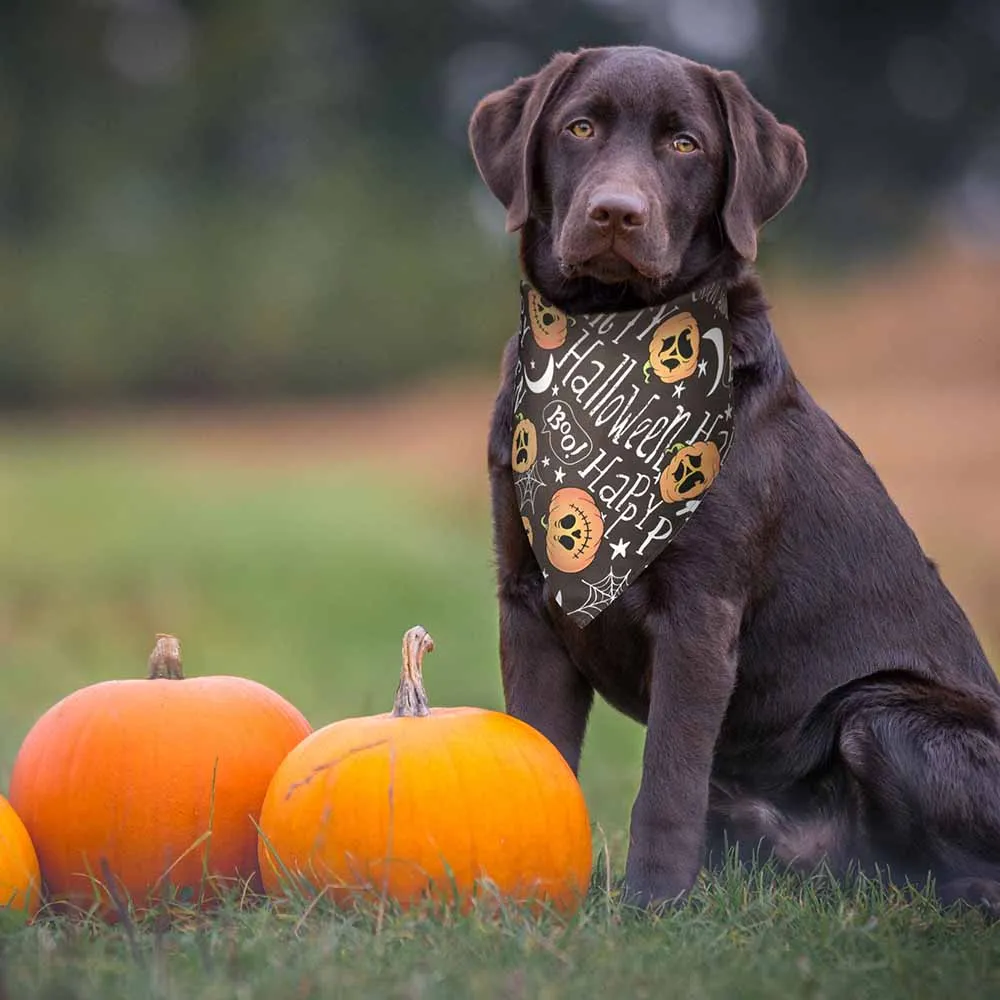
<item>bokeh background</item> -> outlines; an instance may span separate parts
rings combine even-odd
[[[296,702],[316,725],[391,704],[403,629],[422,622],[439,643],[426,668],[432,700],[501,707],[483,442],[501,345],[517,320],[516,256],[499,208],[478,181],[465,145],[465,124],[476,100],[564,48],[611,43],[652,43],[743,74],[757,95],[806,137],[811,170],[799,198],[766,232],[760,258],[780,335],[803,380],[864,449],[1000,663],[1000,543],[1000,6],[993,0],[792,3],[770,0],[2,0],[0,25],[0,790],[21,737],[43,708],[85,682],[141,674],[155,631],[180,634],[189,673],[239,672],[265,681]],[[583,779],[595,818],[620,843],[638,776],[642,731],[600,706],[584,758]]]

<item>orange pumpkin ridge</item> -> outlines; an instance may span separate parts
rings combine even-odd
[[[262,877],[271,894],[324,893],[340,905],[390,900],[406,908],[426,899],[468,907],[494,893],[509,900],[548,904],[565,913],[575,911],[588,887],[591,857],[589,820],[580,785],[558,750],[535,729],[503,713],[473,708],[430,708],[423,683],[422,660],[434,642],[424,629],[416,626],[404,636],[402,673],[391,713],[339,721],[317,731],[291,752],[274,776],[261,812],[259,849]]]
[[[255,824],[267,785],[284,756],[311,731],[307,721],[292,705],[263,685],[244,678],[225,676],[183,678],[179,644],[173,636],[159,635],[150,661],[148,679],[108,681],[79,689],[48,710],[31,729],[16,757],[9,794],[35,845],[46,886],[53,901],[87,908],[97,900],[106,916],[116,911],[115,896],[143,909],[175,895],[188,902],[208,901],[228,884],[259,884]],[[101,887],[107,870],[113,878],[114,894]]]

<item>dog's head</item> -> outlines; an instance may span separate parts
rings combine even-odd
[[[751,95],[739,77],[653,48],[616,47],[557,54],[542,70],[482,99],[470,122],[470,141],[477,166],[488,187],[507,209],[507,229],[522,232],[522,261],[528,278],[549,300],[569,309],[650,305],[700,279],[725,273],[727,264],[756,258],[758,229],[790,202],[807,170],[804,145],[797,131],[781,123]]]

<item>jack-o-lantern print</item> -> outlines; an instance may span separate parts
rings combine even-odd
[[[575,573],[583,571],[593,562],[603,537],[604,527],[602,515],[590,494],[580,488],[562,488],[552,496],[548,511],[546,527],[546,554],[553,567],[566,573]]]
[[[512,441],[511,462],[512,470],[517,473],[526,472],[535,462],[537,457],[538,439],[537,431],[533,422],[518,413],[518,418],[514,428]]]
[[[731,371],[732,338],[727,297],[723,285],[707,285],[666,304],[628,310],[566,315],[524,281],[521,287],[516,363],[509,373],[514,391],[506,416],[513,471],[509,478],[527,544],[520,542],[521,556],[531,555],[547,585],[553,608],[581,629],[590,624],[632,586],[693,516],[712,518],[695,512],[720,476],[735,428]],[[644,420],[646,428],[660,427],[644,445],[629,428]]]
[[[700,335],[698,324],[694,316],[689,312],[683,312],[673,316],[661,324],[654,333],[650,341],[648,367],[665,383],[673,383],[689,376],[695,371],[698,362]]]
[[[546,350],[554,350],[562,346],[566,340],[568,319],[565,313],[543,300],[536,291],[532,290],[528,292],[528,315],[533,338],[539,347]]]
[[[683,446],[678,449],[660,477],[660,492],[666,502],[679,502],[694,499],[707,490],[718,474],[722,462],[718,446],[712,441],[702,442]]]

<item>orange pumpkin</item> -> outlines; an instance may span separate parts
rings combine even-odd
[[[722,459],[716,443],[703,441],[679,448],[661,475],[659,484],[662,497],[666,502],[677,502],[690,500],[699,496],[711,486],[720,469]]]
[[[138,909],[164,898],[206,899],[225,882],[257,878],[255,825],[268,783],[284,756],[312,730],[296,708],[265,686],[246,679],[224,676],[183,679],[177,639],[160,635],[150,660],[149,679],[110,681],[83,688],[49,709],[29,732],[14,763],[9,796],[34,841],[51,899],[88,907],[98,896],[105,912],[110,911],[108,895],[96,886],[113,877],[119,901],[130,898]]]
[[[319,730],[293,750],[274,776],[261,812],[260,867],[268,892],[324,892],[339,903],[385,898],[406,907],[424,898],[468,908],[486,879],[502,898],[517,901],[548,901],[565,914],[575,910],[587,888],[591,864],[591,840],[587,810],[578,781],[556,748],[534,729],[509,715],[476,708],[429,708],[422,681],[422,658],[434,645],[426,630],[416,626],[404,635],[402,675],[392,713],[342,720]]]
[[[10,803],[0,794],[0,910],[7,908],[22,911],[31,917],[37,913],[41,900],[41,878],[37,856],[26,828]]]

